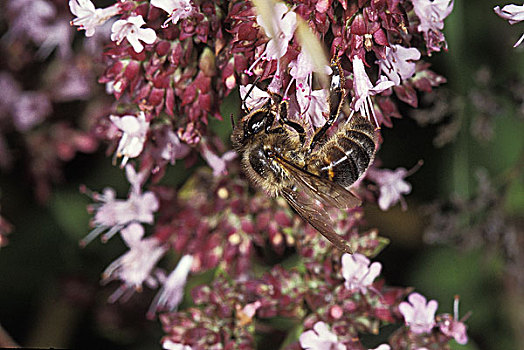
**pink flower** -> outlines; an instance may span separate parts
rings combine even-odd
[[[421,21],[418,27],[419,32],[427,33],[431,31],[437,32],[443,29],[444,25],[443,21],[453,10],[453,0],[413,0],[414,11]]]
[[[343,343],[339,342],[336,334],[332,333],[324,322],[318,322],[314,325],[313,329],[305,332],[300,335],[299,340],[300,344],[303,349],[310,350],[346,350],[346,347]]]
[[[297,57],[296,60],[292,61],[289,65],[290,69],[289,74],[295,79],[299,81],[306,79],[313,73],[314,67],[313,62],[310,56],[303,51],[301,51]]]
[[[507,20],[512,25],[519,22],[524,20],[524,4],[520,6],[513,4],[503,6],[502,11],[498,5],[494,9],[495,13],[502,18]],[[524,33],[514,45],[514,47],[519,46],[524,40]]]
[[[375,114],[373,104],[370,97],[375,95],[395,85],[395,83],[389,80],[384,76],[380,77],[375,87],[371,82],[365,70],[363,61],[357,56],[353,56],[353,87],[354,91],[353,106],[353,111],[359,111],[361,115],[369,119],[370,119],[372,115],[378,128],[378,123]]]
[[[159,203],[155,195],[151,192],[142,193],[140,187],[145,180],[146,171],[138,173],[129,165],[126,169],[126,174],[131,185],[129,196],[127,200],[116,199],[116,195],[114,190],[110,188],[106,188],[102,195],[95,193],[92,194],[93,199],[103,204],[91,205],[88,209],[96,211],[93,221],[95,227],[80,243],[83,247],[89,243],[104,231],[108,231],[102,237],[102,241],[107,241],[126,226],[132,223],[143,223],[152,224],[154,221],[153,213],[158,210]]]
[[[390,345],[386,344],[383,344],[379,345],[377,348],[373,349],[369,349],[372,350],[389,350],[391,349]]]
[[[297,99],[300,109],[301,115],[305,115],[308,119],[310,124],[316,127],[321,126],[325,124],[326,120],[323,113],[328,110],[328,94],[325,89],[311,90],[309,86],[302,85],[296,93]]]
[[[135,52],[140,53],[144,48],[143,44],[139,41],[142,41],[148,44],[153,44],[156,40],[157,36],[154,30],[150,28],[141,28],[145,23],[142,16],[138,15],[139,16],[131,16],[123,20],[117,20],[112,26],[111,40],[116,41],[118,45],[125,39],[131,44]]]
[[[103,273],[103,282],[105,283],[114,280],[120,280],[125,284],[110,297],[111,302],[116,301],[120,296],[131,288],[140,291],[144,282],[154,287],[155,284],[154,277],[151,275],[154,267],[167,250],[167,247],[161,244],[155,237],[143,238],[144,233],[144,229],[139,223],[133,223],[121,230],[121,235],[130,250],[119,258],[109,265]]]
[[[269,93],[255,86],[252,90],[252,84],[248,84],[246,85],[240,85],[239,89],[241,98],[244,102],[248,110],[251,110],[260,108],[267,102],[270,97]],[[249,91],[249,96],[246,97],[246,95]]]
[[[284,95],[287,95],[287,91],[292,82],[296,80],[296,96],[300,109],[300,115],[306,116],[314,127],[322,126],[326,120],[323,114],[328,108],[328,95],[327,90],[324,89],[312,90],[312,74],[315,68],[311,58],[305,51],[302,51],[295,60],[290,63],[290,74],[293,78],[289,84]],[[331,71],[331,68],[326,66],[325,73],[330,75]]]
[[[258,300],[253,303],[248,304],[243,307],[242,310],[242,311],[247,317],[252,318],[254,317],[256,312],[262,305],[262,303]]]
[[[227,168],[226,170],[227,163],[237,157],[237,153],[233,151],[228,151],[224,153],[221,157],[217,156],[205,143],[202,147],[202,155],[208,164],[213,170],[213,175],[218,176],[227,174]]]
[[[350,290],[359,289],[364,295],[367,291],[367,288],[370,287],[373,282],[380,273],[381,271],[381,265],[379,262],[375,262],[370,265],[370,260],[362,254],[356,253],[352,255],[346,253],[341,257],[342,267],[342,275],[345,280],[345,287]]]
[[[122,131],[122,136],[118,145],[115,156],[118,157],[123,157],[121,167],[125,166],[129,158],[134,158],[140,155],[143,149],[149,127],[149,122],[146,120],[144,112],[140,112],[138,117],[131,115],[127,115],[120,117],[113,115],[109,117],[113,124]]]
[[[174,342],[168,339],[167,339],[163,341],[162,345],[163,349],[168,350],[192,350],[192,348],[191,346],[178,343],[174,343]]]
[[[416,334],[429,333],[435,325],[435,315],[438,305],[437,301],[433,300],[429,301],[426,305],[426,298],[418,293],[413,293],[408,296],[408,302],[403,302],[399,304],[399,309],[405,320],[406,325],[409,326],[411,331]]]
[[[179,137],[170,129],[163,133],[157,138],[157,144],[160,149],[160,156],[163,160],[167,161],[171,164],[174,164],[176,159],[180,159],[185,157],[190,151],[190,147],[180,141]]]
[[[414,76],[416,64],[412,61],[420,60],[421,55],[417,48],[406,48],[400,45],[391,45],[391,47],[385,47],[386,57],[378,61],[380,70],[392,81],[397,85],[400,85],[401,79],[406,80]]]
[[[409,171],[404,168],[398,168],[394,171],[386,169],[380,169],[370,168],[368,171],[367,176],[370,180],[374,181],[379,187],[380,192],[378,202],[380,209],[384,211],[388,209],[393,205],[400,201],[403,211],[408,207],[402,196],[403,194],[407,194],[411,192],[411,185],[403,179],[412,173],[412,170]]]
[[[193,262],[193,256],[189,255],[184,255],[180,260],[176,268],[172,271],[163,284],[163,286],[155,297],[148,311],[148,317],[152,318],[157,311],[172,311],[176,309],[182,300],[184,292],[184,288]]]
[[[499,6],[494,7],[494,12],[502,18],[508,20],[511,25],[512,25],[519,22],[524,20],[524,4],[519,6],[520,5],[511,4],[503,7],[501,10]]]
[[[289,42],[293,36],[297,25],[296,14],[292,11],[290,11],[284,3],[278,2],[275,5],[270,15],[267,13],[257,15],[257,22],[264,30],[266,34],[270,39],[265,49],[258,59],[255,60],[251,66],[246,72],[248,75],[252,75],[252,70],[258,63],[261,59],[272,60],[277,60],[277,71],[276,76],[278,82],[278,78],[280,70],[280,58],[286,54]]]
[[[69,0],[69,5],[71,12],[77,17],[71,21],[71,25],[79,26],[79,30],[85,30],[86,37],[90,37],[93,36],[97,27],[102,25],[110,18],[120,13],[120,6],[118,3],[103,9],[96,9],[92,2],[89,0]]]
[[[456,295],[454,302],[454,316],[452,317],[448,314],[441,315],[437,317],[439,319],[438,324],[440,329],[442,333],[449,337],[453,337],[458,344],[464,345],[468,342],[468,338],[465,324],[459,320],[458,311],[459,303],[459,299]]]
[[[275,4],[273,16],[268,23],[268,19],[261,15],[257,15],[257,22],[264,30],[266,34],[270,39],[270,40],[267,44],[264,54],[268,60],[281,58],[286,53],[289,42],[292,38],[297,25],[296,14],[292,11],[289,10],[285,4],[280,2]]]
[[[421,21],[417,29],[423,33],[425,39],[429,54],[433,51],[440,51],[441,43],[445,43],[445,39],[443,33],[439,30],[443,30],[444,25],[443,21],[451,12],[453,8],[453,0],[413,0],[414,11]]]
[[[174,24],[177,24],[179,20],[191,16],[194,10],[190,0],[151,0],[151,5],[161,9],[168,13],[169,15],[167,19],[162,26],[163,28],[167,27],[169,20]]]

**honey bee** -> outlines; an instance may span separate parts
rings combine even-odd
[[[342,209],[352,208],[362,204],[360,200],[346,189],[363,175],[374,159],[378,137],[374,126],[369,120],[358,115],[353,115],[349,121],[340,125],[337,131],[330,137],[326,137],[326,133],[338,118],[345,100],[344,77],[338,58],[331,61],[332,74],[329,95],[329,116],[323,126],[318,128],[306,143],[306,131],[301,124],[288,119],[288,102],[278,94],[270,93],[271,97],[263,107],[249,111],[244,104],[243,109],[247,113],[234,128],[231,138],[233,147],[239,153],[242,168],[252,184],[271,195],[284,197],[293,209],[338,248],[344,252],[353,253],[344,239],[335,232],[334,225],[325,209],[317,203]]]

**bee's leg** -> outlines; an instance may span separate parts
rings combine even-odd
[[[321,128],[316,131],[308,148],[308,153],[312,152],[318,142],[326,133],[329,128],[334,124],[338,117],[345,101],[346,91],[343,87],[345,83],[345,78],[337,56],[335,56],[331,62],[331,68],[333,72],[331,77],[331,81],[329,95],[329,118]]]
[[[279,122],[282,124],[288,125],[292,128],[298,133],[300,142],[303,146],[304,145],[305,139],[306,134],[304,129],[303,126],[296,122],[292,121],[288,119],[288,102],[284,100],[280,102],[279,109]]]

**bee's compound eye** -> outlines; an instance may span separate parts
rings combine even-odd
[[[259,110],[261,111],[256,111],[249,119],[247,124],[247,128],[246,132],[251,135],[256,134],[263,130],[265,126],[266,120],[268,113],[267,111]]]

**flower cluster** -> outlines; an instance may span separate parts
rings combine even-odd
[[[444,21],[454,8],[452,0],[306,1],[263,1],[157,0],[119,1],[100,9],[89,0],[70,0],[71,24],[85,34],[86,44],[95,39],[105,42],[98,79],[115,102],[92,120],[93,135],[110,142],[115,158],[125,170],[131,188],[126,199],[119,199],[112,188],[90,194],[97,203],[88,208],[94,213],[93,230],[81,243],[85,245],[101,234],[103,242],[118,234],[129,250],[105,269],[102,282],[120,281],[121,285],[109,300],[124,300],[144,286],[159,289],[149,309],[148,317],[159,316],[166,334],[161,343],[165,349],[255,348],[258,335],[277,331],[268,321],[277,318],[289,319],[295,335],[286,342],[288,349],[369,349],[361,340],[362,333],[377,334],[384,324],[407,322],[381,349],[420,346],[445,346],[452,337],[462,343],[467,340],[463,322],[448,315],[435,317],[436,302],[427,307],[415,293],[409,297],[410,304],[401,301],[412,289],[387,286],[380,276],[382,265],[372,260],[389,242],[374,229],[364,229],[364,209],[326,210],[334,221],[333,230],[347,241],[354,253],[342,255],[315,230],[296,215],[284,201],[253,192],[215,124],[239,90],[244,112],[263,107],[277,95],[289,105],[287,119],[303,127],[308,138],[326,123],[329,112],[330,89],[325,82],[325,75],[335,76],[345,100],[335,125],[359,114],[375,125],[378,133],[381,126],[393,127],[392,117],[399,118],[398,100],[417,108],[419,92],[429,92],[446,80],[430,70],[423,57],[445,49]],[[407,207],[402,196],[412,191],[405,179],[413,171],[380,169],[376,164],[354,186],[354,192],[385,210],[398,202]],[[182,159],[187,169],[199,162],[198,155],[209,167],[187,170],[186,182],[177,189],[164,184],[168,166]],[[40,124],[47,114],[44,101],[38,111],[15,123],[19,131]],[[185,285],[192,275],[206,273],[208,282],[191,290],[192,306],[185,305]],[[163,256],[173,256],[179,262],[168,275],[163,268]],[[292,268],[283,266],[291,255],[295,260]],[[332,63],[320,52],[327,47]]]

